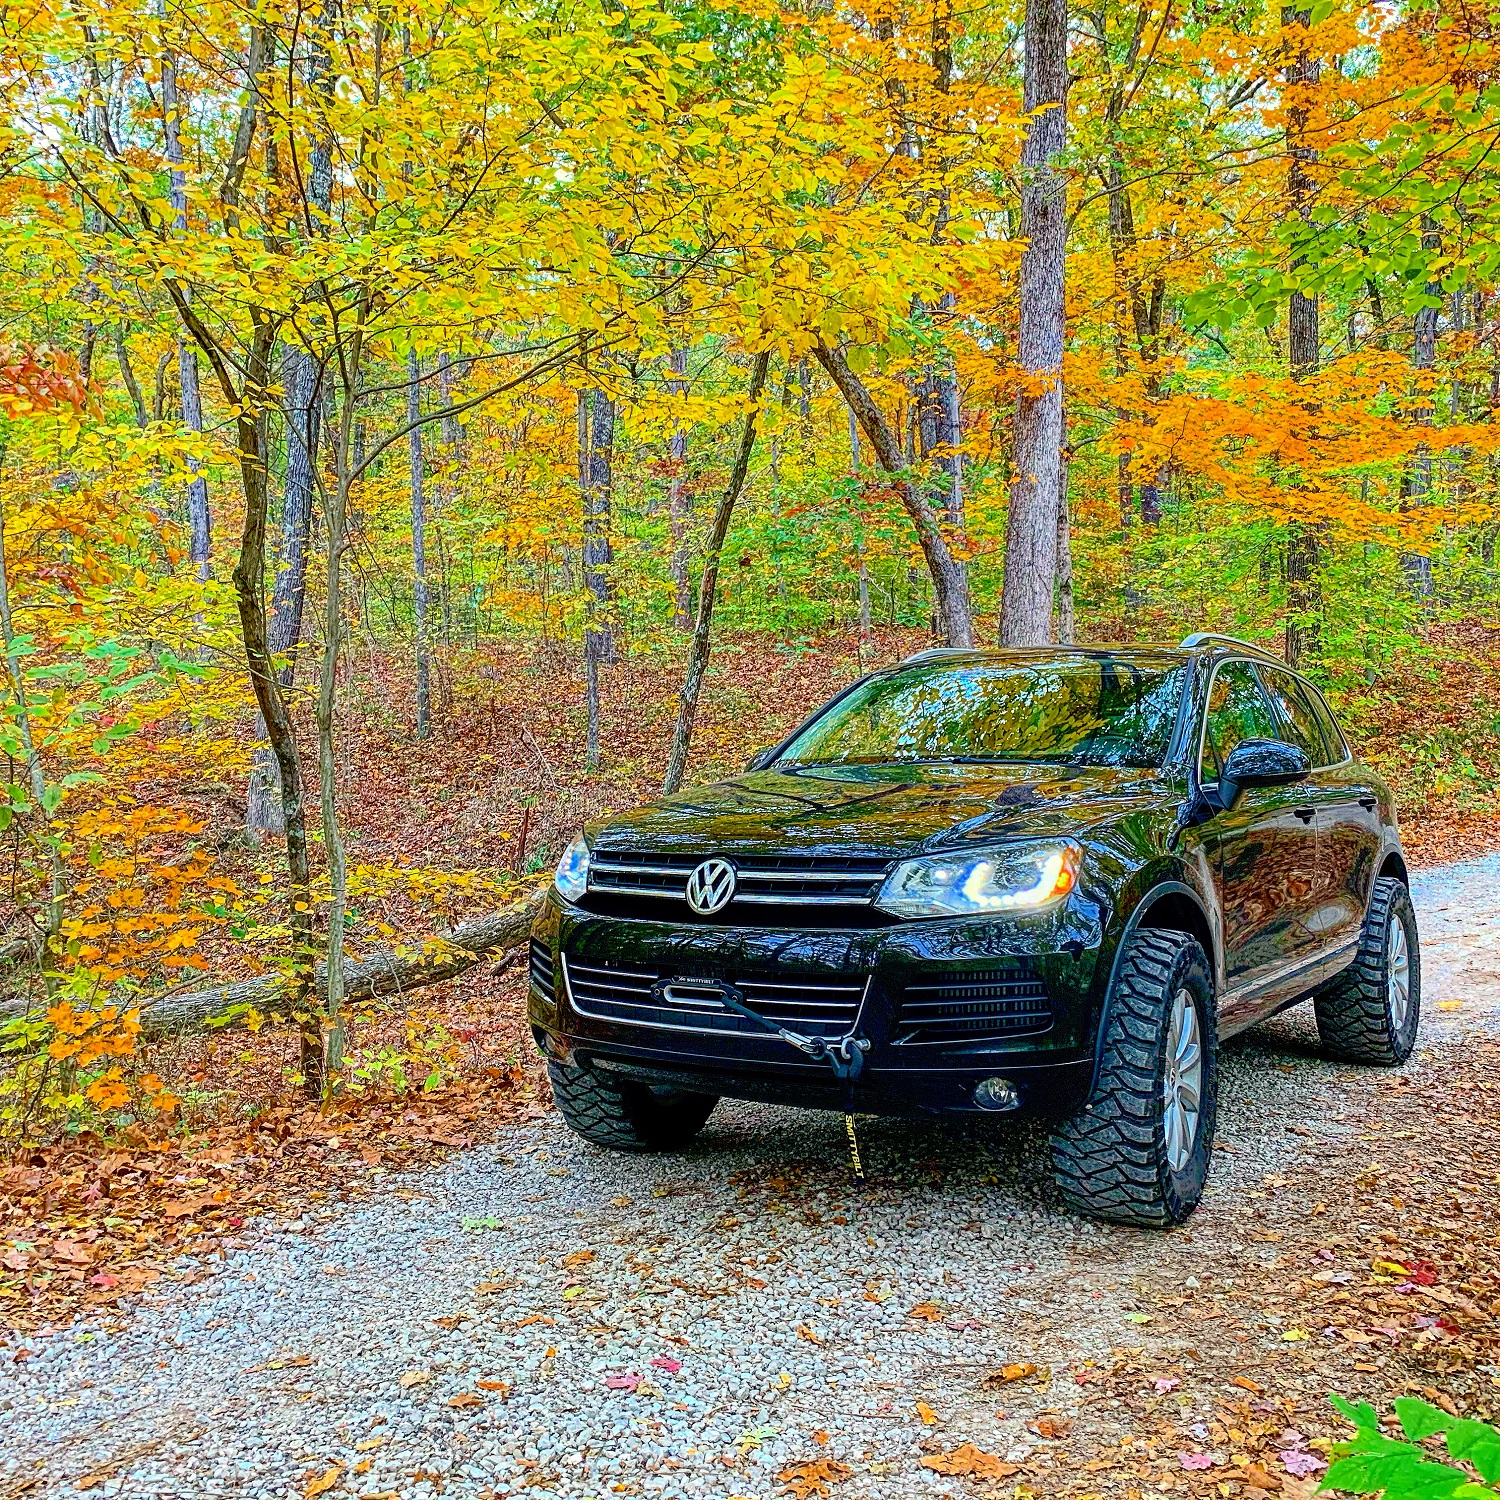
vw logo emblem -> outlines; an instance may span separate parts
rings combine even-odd
[[[725,858],[713,857],[699,864],[689,875],[686,886],[686,898],[690,907],[699,914],[708,915],[720,911],[733,899],[736,887],[736,874],[733,866]]]

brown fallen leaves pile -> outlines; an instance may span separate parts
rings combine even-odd
[[[149,1135],[136,1126],[109,1143],[86,1133],[63,1144],[32,1149],[0,1169],[0,1325],[22,1330],[116,1304],[165,1277],[182,1280],[204,1274],[197,1264],[233,1245],[252,1216],[269,1212],[318,1215],[367,1186],[381,1172],[430,1162],[492,1133],[498,1123],[531,1108],[517,1072],[455,1088],[384,1103],[352,1098],[322,1111],[310,1105],[273,1107],[249,1124],[215,1126],[197,1133]]]

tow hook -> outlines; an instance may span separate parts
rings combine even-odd
[[[714,994],[723,1006],[755,1023],[815,1061],[827,1062],[837,1080],[852,1084],[861,1074],[865,1058],[873,1045],[867,1037],[850,1034],[831,1042],[825,1038],[808,1036],[785,1027],[748,1007],[739,988],[726,981],[678,978],[658,982],[652,989],[653,1000],[670,1002],[673,988],[701,993],[706,991]]]

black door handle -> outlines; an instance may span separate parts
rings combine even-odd
[[[1293,810],[1294,814],[1306,824],[1311,824],[1313,819],[1315,810],[1311,807],[1300,807]]]
[[[1373,796],[1359,796],[1359,804],[1365,811],[1374,811],[1377,805],[1377,799]]]

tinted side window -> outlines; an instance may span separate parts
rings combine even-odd
[[[1325,735],[1302,684],[1288,673],[1260,667],[1259,673],[1267,693],[1286,727],[1286,739],[1305,751],[1314,767],[1325,765],[1342,758],[1342,753],[1330,754]]]
[[[1243,740],[1255,738],[1280,738],[1279,727],[1251,666],[1245,662],[1229,662],[1215,672],[1210,692],[1200,774],[1205,782],[1217,781],[1229,753]]]
[[[1335,764],[1347,758],[1349,754],[1347,744],[1331,712],[1320,694],[1314,689],[1304,684],[1299,685],[1322,730],[1327,746],[1326,760],[1322,764]]]

